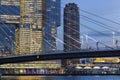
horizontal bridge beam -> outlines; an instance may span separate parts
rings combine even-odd
[[[69,59],[84,58],[90,58],[105,57],[120,57],[120,50],[107,50],[109,51],[105,50],[107,51],[78,51],[74,52],[76,51],[72,52],[65,52],[57,53],[57,52],[53,54],[54,53],[50,54],[38,54],[30,55],[22,56],[18,56],[12,57],[14,56],[8,57],[6,57],[0,58],[0,64],[13,63],[27,62],[30,61],[40,61],[55,60]]]

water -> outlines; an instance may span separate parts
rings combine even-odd
[[[120,80],[120,76],[46,76],[48,77],[44,76],[10,76],[12,77],[8,76],[3,76],[5,77],[1,77],[1,80]]]

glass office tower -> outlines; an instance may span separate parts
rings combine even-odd
[[[0,0],[0,47],[1,45],[0,50],[1,55],[5,55],[5,56],[9,54],[13,54],[14,50],[15,35],[15,29],[18,25],[19,21],[19,15],[20,15],[19,11],[20,9],[18,5],[19,5],[19,4],[18,0]]]
[[[43,45],[42,47],[43,41],[42,42],[43,38],[43,27],[44,27],[43,23],[45,18],[44,18],[43,14],[45,14],[45,1],[41,0],[24,0],[20,2],[20,17],[21,15],[20,22],[20,26],[16,31],[16,43],[15,47],[16,45],[15,53],[18,54],[29,54],[40,53],[43,49]]]
[[[42,51],[56,51],[57,47],[56,46],[57,28],[58,27],[60,26],[60,0],[44,0],[46,1],[40,0],[24,0],[24,5],[25,3],[24,10],[25,8],[24,15],[25,13],[24,18],[24,23],[28,25],[29,24],[32,24],[32,26],[30,26],[29,25],[29,29],[31,27],[32,28],[32,31],[35,36],[35,32],[38,31],[37,34],[40,33],[41,37],[41,40],[39,37],[40,44],[42,44],[38,46],[39,43],[34,40],[38,40],[36,39],[32,40],[31,45],[31,50],[28,50],[28,47],[26,46],[27,51],[32,53],[37,51],[32,51],[36,49],[37,48],[33,48],[32,44],[32,42],[34,46],[36,44],[37,47],[41,47]],[[0,7],[3,7],[1,8],[0,9],[3,9],[4,12],[0,11],[1,13],[4,13],[4,15],[2,14],[0,16],[0,20],[5,21],[3,22],[8,23],[19,24],[20,20],[20,0],[1,0],[1,4]],[[25,30],[21,29],[22,30],[23,30],[22,32],[26,30],[27,30],[24,26]],[[25,52],[23,51],[19,51],[16,53],[21,52]],[[27,42],[24,44],[28,44]],[[24,45],[23,43],[20,45]],[[29,38],[30,40],[30,37],[26,37]],[[19,27],[19,25],[16,26]],[[16,47],[18,46],[17,44]],[[30,30],[29,32],[31,32]],[[28,34],[27,32],[26,34]],[[22,40],[21,42],[23,42]],[[22,50],[21,48],[20,50]],[[38,50],[37,52],[39,52]],[[45,46],[42,46],[43,45]],[[28,28],[28,26],[27,27]]]
[[[16,43],[15,39],[20,38],[19,41],[19,52],[18,50],[17,54],[37,53],[42,50],[44,50],[51,51],[56,50],[56,40],[54,37],[51,36],[56,36],[57,32],[57,27],[60,26],[60,0],[24,0],[24,10],[25,8],[24,15],[24,21],[25,25],[21,27],[19,23],[20,23],[20,0],[0,0],[0,20],[5,23],[3,25],[12,24],[14,29],[14,30],[11,31],[14,32],[12,36],[14,37],[14,41],[12,42]],[[40,65],[47,67],[45,68],[50,68],[51,63],[53,63],[53,66],[51,67],[56,68],[54,67],[58,66],[57,68],[61,66],[62,65],[55,61],[50,61],[46,63],[44,62],[38,62],[38,64],[42,64]],[[19,27],[19,32],[17,33],[15,33],[15,27],[17,30]],[[54,48],[49,44],[47,43],[49,42],[55,46]],[[14,49],[18,48],[18,46],[14,46],[13,50]],[[26,62],[23,66],[23,67],[26,66],[27,63]],[[34,64],[36,62],[32,62],[29,64],[33,63]],[[43,43],[44,40],[46,40],[47,41]],[[16,35],[19,33],[19,36]],[[8,27],[9,29],[10,25]],[[30,66],[28,65],[27,65],[28,67]],[[1,49],[3,48],[2,46]],[[4,32],[3,34],[5,34]],[[1,41],[0,43],[1,45]],[[53,44],[54,42],[55,44]],[[21,64],[23,64],[22,62]],[[12,65],[11,63],[10,65]],[[44,68],[43,66],[42,68]],[[5,12],[2,12],[3,11]],[[49,34],[51,35],[48,35]],[[43,45],[45,46],[42,46]]]
[[[44,39],[43,40],[44,44],[43,42],[44,46],[44,51],[48,52],[46,51],[51,52],[49,51],[53,52],[51,51],[56,51],[57,47],[56,46],[57,41],[56,43],[57,31],[57,29],[60,25],[60,9],[61,11],[60,7],[61,9],[60,4],[61,0],[46,0],[46,14],[44,15],[46,18],[46,22],[44,22],[45,26],[44,24]]]

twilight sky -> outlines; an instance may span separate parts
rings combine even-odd
[[[114,21],[120,23],[120,0],[61,0],[61,5],[62,3],[61,7],[62,9],[61,14],[62,12],[61,18],[62,16],[61,23],[63,23],[63,8],[65,7],[65,4],[70,3],[76,3],[80,9],[93,13],[100,16]],[[111,41],[112,43],[112,32],[114,31],[106,29],[100,26],[98,26],[89,22],[88,22],[84,20],[82,19],[84,18],[80,18],[80,23],[84,24],[90,27],[91,28],[101,32],[107,32],[108,30],[109,34],[107,37],[105,37],[105,41],[104,41],[102,42],[106,42],[106,41],[109,42]],[[119,25],[120,27],[120,25],[115,24],[108,21],[103,20],[93,16],[86,14],[81,11],[80,10],[80,15],[83,15],[94,19],[95,20],[99,21],[107,25],[110,25],[106,27],[112,26],[111,27],[114,29],[120,31]],[[91,34],[92,32],[94,35],[99,33],[96,32],[95,34],[93,30],[86,29],[85,27],[81,26],[80,27],[80,33],[82,34],[86,33],[86,32]],[[63,28],[63,24],[58,28],[58,36],[59,36],[58,38],[62,40],[63,40],[63,32],[62,34]],[[102,41],[104,39],[102,36],[102,38],[98,38],[96,39]],[[62,43],[60,46],[60,41],[58,44],[58,48],[59,46],[61,49]],[[120,39],[120,37],[118,36],[115,38]],[[104,35],[99,34],[99,35],[104,36]],[[118,34],[117,32],[116,35]],[[95,36],[94,38],[96,38]]]
[[[99,15],[105,16],[114,15],[115,17],[118,16],[118,13],[120,17],[120,0],[62,0],[62,2],[61,0],[62,6],[63,8],[66,3],[70,3],[75,2],[73,3],[79,4],[77,5],[81,8],[79,9],[87,10],[87,11],[95,13]]]

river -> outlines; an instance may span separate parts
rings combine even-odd
[[[1,80],[120,80],[120,76],[116,75],[118,76],[3,76],[2,75]]]

